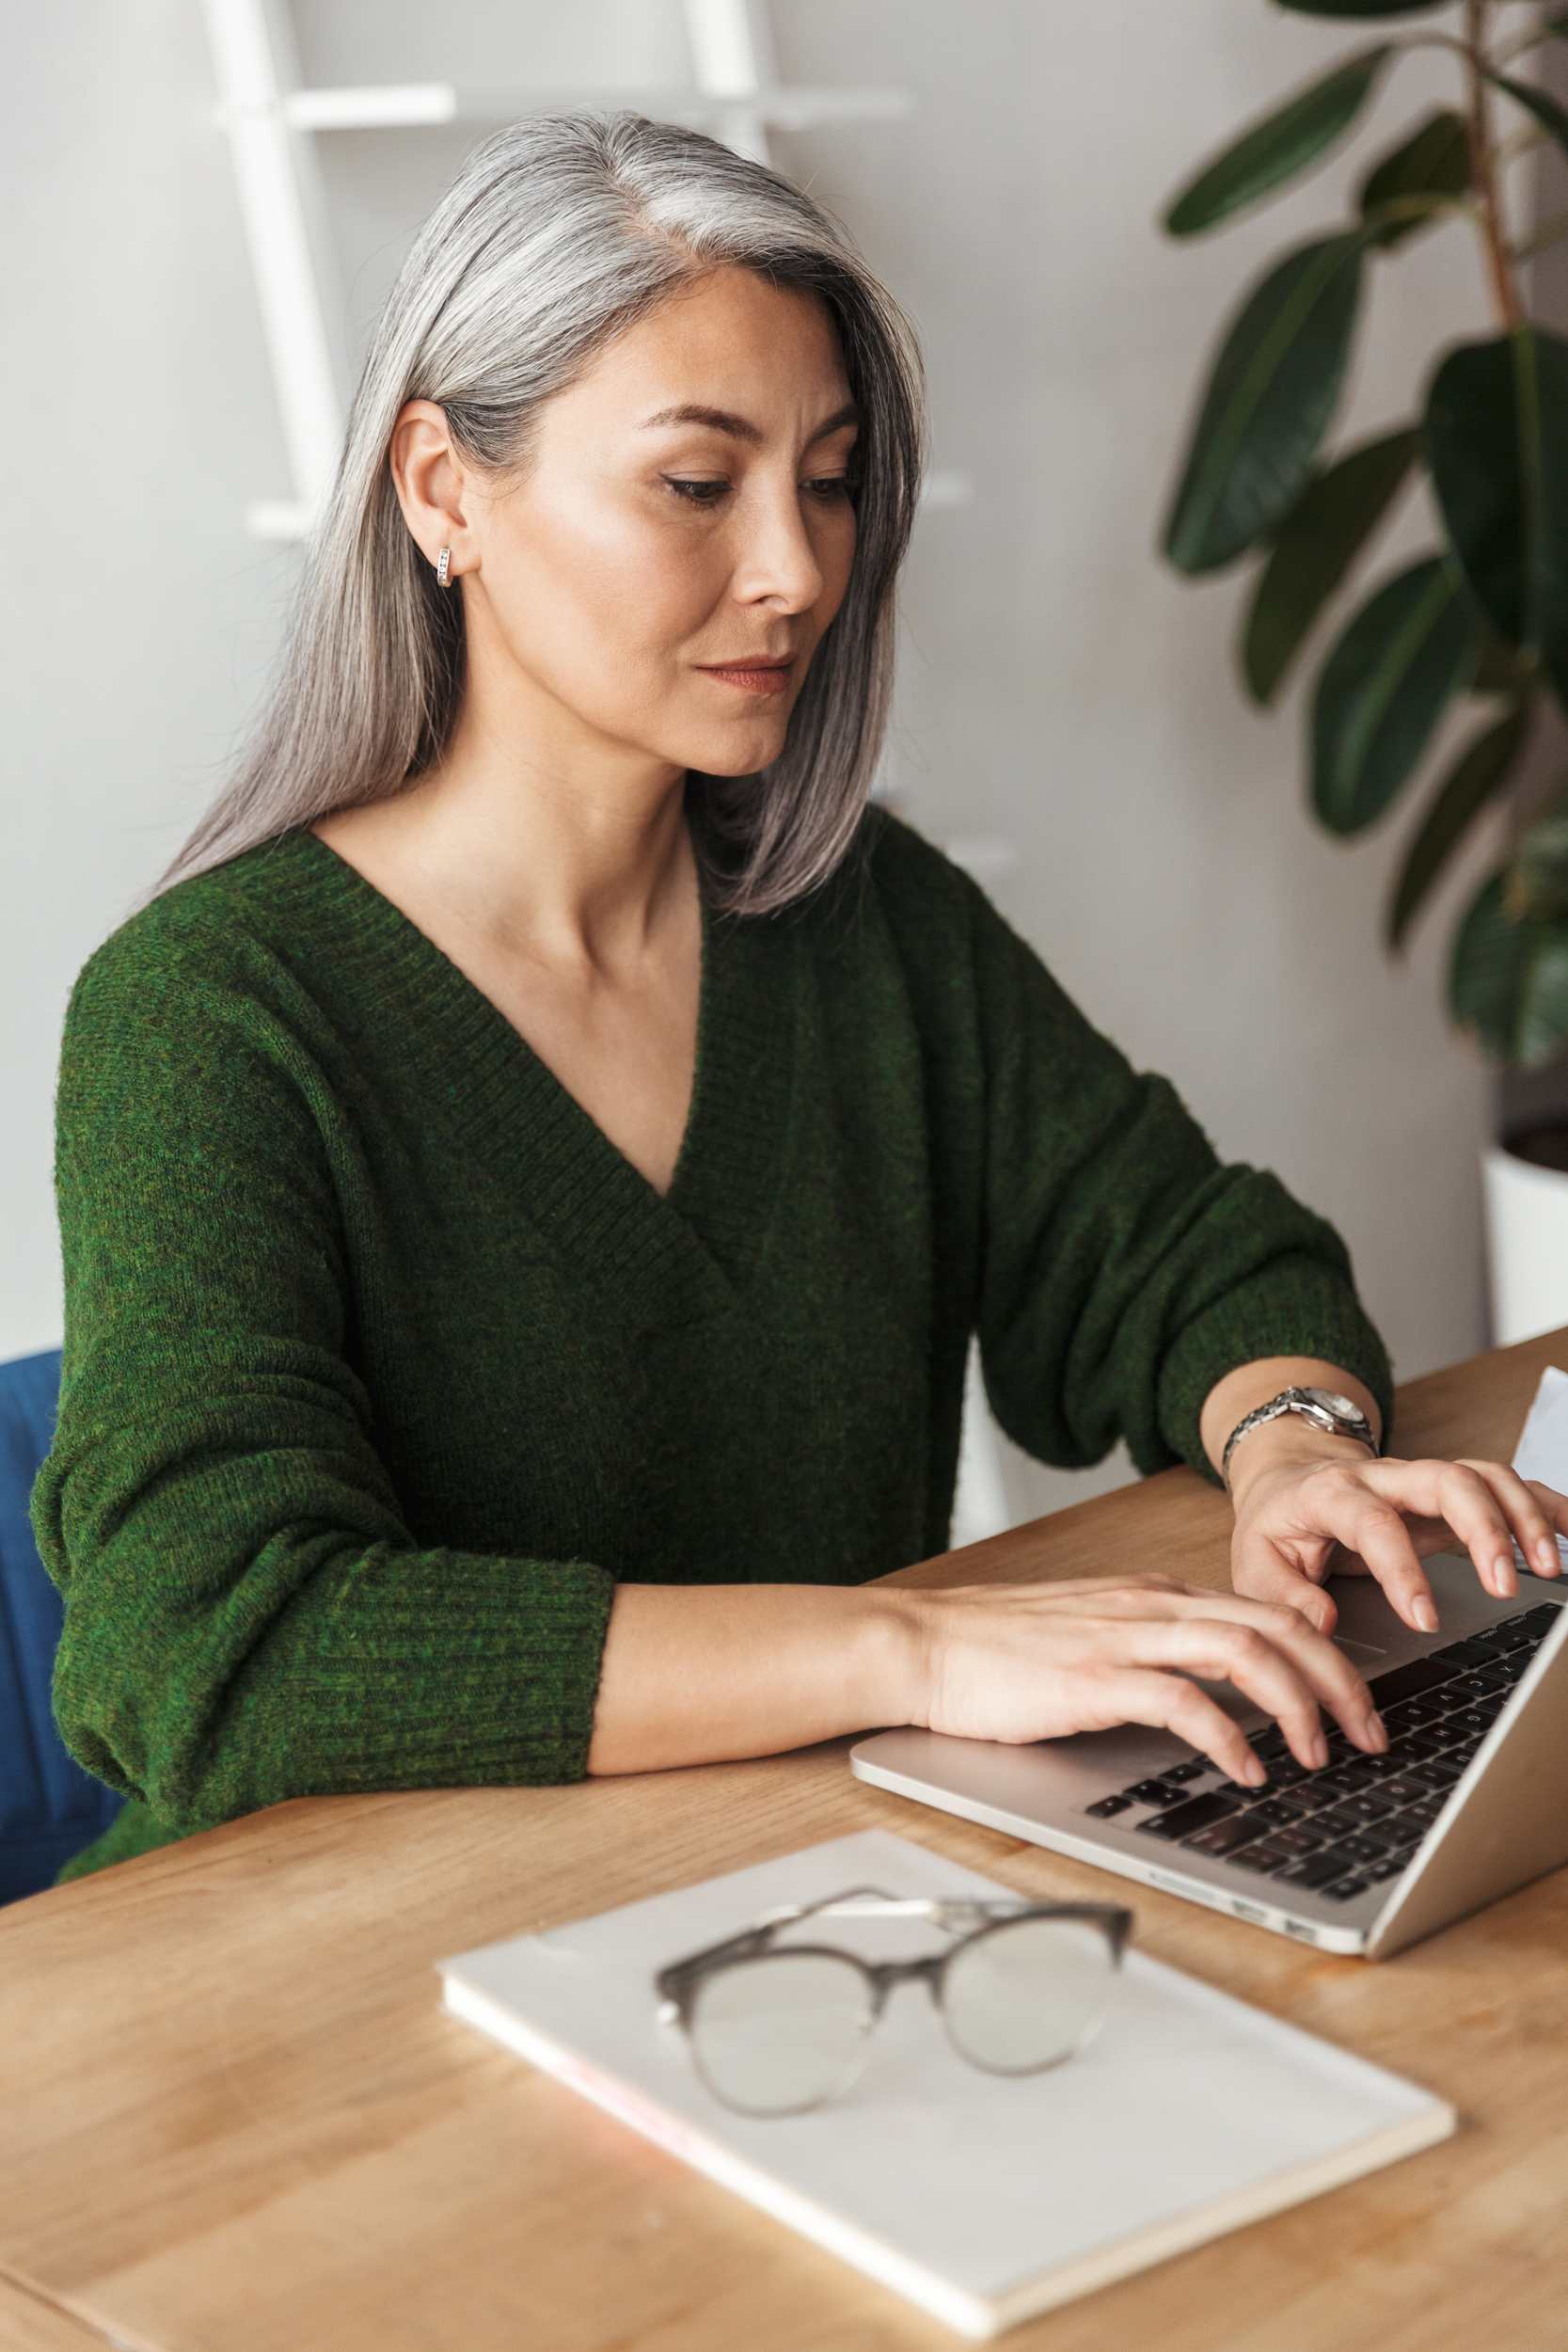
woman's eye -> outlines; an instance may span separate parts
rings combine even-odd
[[[692,479],[662,477],[672,491],[689,503],[700,506],[715,506],[731,485],[722,480]],[[847,496],[850,486],[850,477],[819,477],[807,485],[823,503]]]

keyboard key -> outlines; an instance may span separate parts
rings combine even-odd
[[[1167,1804],[1180,1793],[1180,1786],[1168,1784],[1161,1777],[1149,1777],[1132,1785],[1120,1793],[1146,1804]]]
[[[1456,1670],[1447,1665],[1440,1652],[1407,1662],[1371,1679],[1370,1685],[1374,1706],[1387,1719],[1387,1708],[1436,1687],[1452,1678]]]
[[[1261,1801],[1248,1808],[1248,1818],[1263,1826],[1271,1829],[1289,1822],[1294,1817],[1277,1797],[1265,1797]]]
[[[1364,1793],[1346,1800],[1341,1811],[1353,1813],[1360,1822],[1374,1822],[1387,1818],[1394,1809],[1391,1805],[1386,1794]]]
[[[1324,1886],[1322,1891],[1332,1899],[1345,1900],[1366,1890],[1370,1883],[1367,1877],[1361,1874],[1351,1874]]]
[[[1315,1824],[1331,1836],[1353,1836],[1362,1824],[1362,1817],[1347,1804],[1327,1809],[1315,1817]]]
[[[1366,1836],[1357,1835],[1340,1840],[1338,1850],[1348,1863],[1358,1867],[1384,1859],[1386,1851],[1384,1847]]]
[[[1309,1888],[1318,1888],[1344,1874],[1345,1867],[1337,1851],[1325,1851],[1284,1867],[1273,1874],[1278,1883],[1299,1885]]]
[[[1381,1822],[1366,1824],[1356,1836],[1359,1843],[1374,1851],[1380,1857],[1392,1854],[1406,1843],[1406,1833],[1401,1825],[1403,1817],[1394,1816]]]
[[[1308,1824],[1293,1824],[1275,1830],[1268,1841],[1270,1848],[1281,1850],[1286,1855],[1302,1855],[1319,1849],[1325,1841],[1322,1834]]]
[[[1263,1837],[1266,1825],[1257,1824],[1244,1811],[1198,1831],[1180,1841],[1186,1846],[1207,1853],[1222,1855],[1229,1852],[1239,1846]]]
[[[1289,1850],[1284,1850],[1274,1840],[1265,1840],[1244,1848],[1233,1857],[1236,1868],[1257,1871],[1269,1876],[1281,1865],[1294,1858]]]
[[[1084,1808],[1085,1814],[1105,1819],[1131,1807],[1133,1800],[1118,1793],[1114,1793]]]
[[[1153,1815],[1137,1825],[1140,1831],[1164,1838],[1180,1839],[1195,1832],[1221,1822],[1237,1811],[1237,1801],[1221,1789],[1185,1798],[1173,1807]]]
[[[1430,1731],[1432,1724],[1441,1724],[1451,1692],[1458,1692],[1458,1682],[1453,1682],[1444,1693],[1439,1693],[1443,1706],[1434,1698],[1415,1698],[1399,1711],[1399,1728],[1402,1731]]]

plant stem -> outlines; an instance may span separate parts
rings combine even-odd
[[[1483,42],[1486,0],[1465,0],[1466,80],[1468,84],[1467,137],[1473,187],[1482,241],[1501,323],[1511,333],[1522,324],[1523,310],[1511,264],[1496,172],[1496,160],[1490,140],[1487,89],[1481,68],[1487,62]]]

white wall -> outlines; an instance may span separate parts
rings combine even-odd
[[[1233,681],[1241,582],[1180,580],[1155,551],[1173,469],[1216,332],[1243,287],[1283,246],[1329,227],[1370,151],[1366,135],[1294,192],[1208,240],[1179,246],[1155,226],[1164,201],[1199,157],[1289,86],[1364,36],[1246,1],[776,0],[784,72],[800,82],[899,81],[919,95],[913,119],[777,140],[776,161],[846,216],[921,329],[932,385],[935,464],[971,476],[974,503],[924,517],[909,569],[893,776],[909,814],[933,834],[1001,832],[1018,842],[1018,865],[988,886],[1085,1008],[1140,1063],[1168,1073],[1224,1155],[1268,1166],[1340,1228],[1402,1380],[1486,1345],[1477,1152],[1491,1121],[1492,1080],[1443,1015],[1440,985],[1451,920],[1485,860],[1474,844],[1397,965],[1379,949],[1380,914],[1415,803],[1352,845],[1323,835],[1305,805],[1301,679],[1281,712],[1256,713]],[[51,1101],[62,1007],[72,975],[215,792],[280,632],[293,557],[245,535],[245,501],[290,492],[200,12],[193,0],[78,0],[13,26],[4,130],[17,192],[0,228],[7,284],[25,326],[6,378],[11,448],[3,1017],[9,1144],[1,1163],[0,1357],[59,1342],[59,1273],[50,1179]],[[479,0],[296,0],[307,79],[677,80],[684,56],[675,11],[652,0],[585,0],[570,11]],[[478,131],[335,134],[321,143],[356,358],[406,241]],[[1378,267],[1347,418],[1358,433],[1407,416],[1441,340],[1491,330],[1480,269],[1462,229],[1438,230]],[[1053,1472],[1006,1448],[1013,1511],[1028,1517],[1131,1476],[1123,1450],[1092,1472]],[[1449,60],[1429,53],[1404,59],[1376,109],[1387,139],[1455,84]],[[1413,497],[1378,565],[1426,546],[1432,524]]]

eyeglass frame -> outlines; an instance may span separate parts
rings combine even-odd
[[[845,1947],[811,1944],[777,1947],[781,1958],[803,1952],[847,1961],[859,1969],[870,1986],[871,2011],[857,2074],[805,2107],[773,2112],[802,2112],[828,2103],[857,2080],[894,1984],[906,1979],[926,1979],[950,2045],[968,2063],[1001,2076],[1038,2073],[1073,2056],[1083,2042],[1039,2065],[1022,2069],[992,2067],[962,2048],[953,2034],[945,2002],[945,1972],[952,1960],[995,1930],[1032,1916],[1086,1919],[1104,1932],[1111,1955],[1111,1975],[1118,1971],[1137,1916],[1132,1907],[1116,1903],[1036,1901],[1026,1898],[915,1897],[895,1898],[872,1887],[859,1887],[809,1903],[778,1905],[762,1914],[748,1928],[661,1966],[653,1977],[661,2025],[679,2025],[689,2043],[696,1992],[703,1979],[739,1959],[769,1955],[768,1941],[780,1928],[799,1919],[829,1914],[855,1916],[925,1916],[947,1932],[969,1921],[971,1931],[949,1947],[914,1959],[873,1962]],[[715,2088],[715,2093],[727,2106],[735,2105]]]

